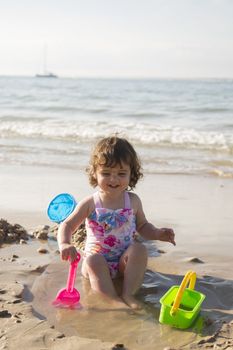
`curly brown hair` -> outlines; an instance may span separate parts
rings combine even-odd
[[[131,170],[130,175],[129,190],[133,189],[138,181],[143,175],[141,171],[141,164],[136,152],[133,147],[126,139],[115,136],[112,136],[101,139],[96,145],[91,155],[89,168],[88,166],[87,171],[89,177],[89,181],[92,186],[95,187],[97,186],[97,182],[95,174],[97,169],[98,165],[109,167],[113,167],[117,165],[121,166],[123,162],[124,163],[129,165]]]

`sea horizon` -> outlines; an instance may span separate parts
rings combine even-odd
[[[56,72],[51,72],[56,74],[58,78],[63,79],[78,79],[109,80],[195,80],[207,80],[205,81],[212,80],[233,80],[233,76],[231,77],[227,76],[183,76],[185,77],[179,76],[145,76],[107,76],[89,75],[91,76],[85,75],[80,75],[76,74],[72,75],[66,75],[60,74]],[[36,70],[34,74],[16,74],[18,73],[10,74],[0,74],[0,78],[32,78],[36,77],[37,73]],[[48,79],[50,79],[49,76]]]

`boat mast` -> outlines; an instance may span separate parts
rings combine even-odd
[[[44,74],[47,74],[47,46],[48,45],[44,44],[44,55],[43,66],[43,70]]]
[[[43,67],[42,65],[43,70],[41,74],[36,74],[36,77],[49,78],[57,78],[57,75],[56,75],[52,73],[47,71],[47,47],[46,43],[44,43],[43,54],[43,61],[42,63]]]

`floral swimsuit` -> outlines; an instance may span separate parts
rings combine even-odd
[[[136,218],[131,208],[129,194],[125,191],[124,195],[125,197],[125,204],[123,209],[117,209],[115,210],[103,208],[99,197],[99,193],[97,191],[93,196],[95,205],[95,209],[86,220],[87,239],[86,240],[84,252],[84,258],[95,253],[100,254],[104,256],[108,264],[110,272],[112,278],[116,277],[118,271],[120,258],[129,245],[133,243],[136,230]]]

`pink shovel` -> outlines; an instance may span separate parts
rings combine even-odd
[[[59,291],[55,299],[52,303],[54,305],[59,305],[72,306],[78,303],[80,299],[80,295],[79,293],[74,287],[76,275],[76,271],[78,266],[78,262],[80,261],[81,257],[79,253],[77,253],[77,258],[71,263],[70,264],[67,282],[66,288]]]

